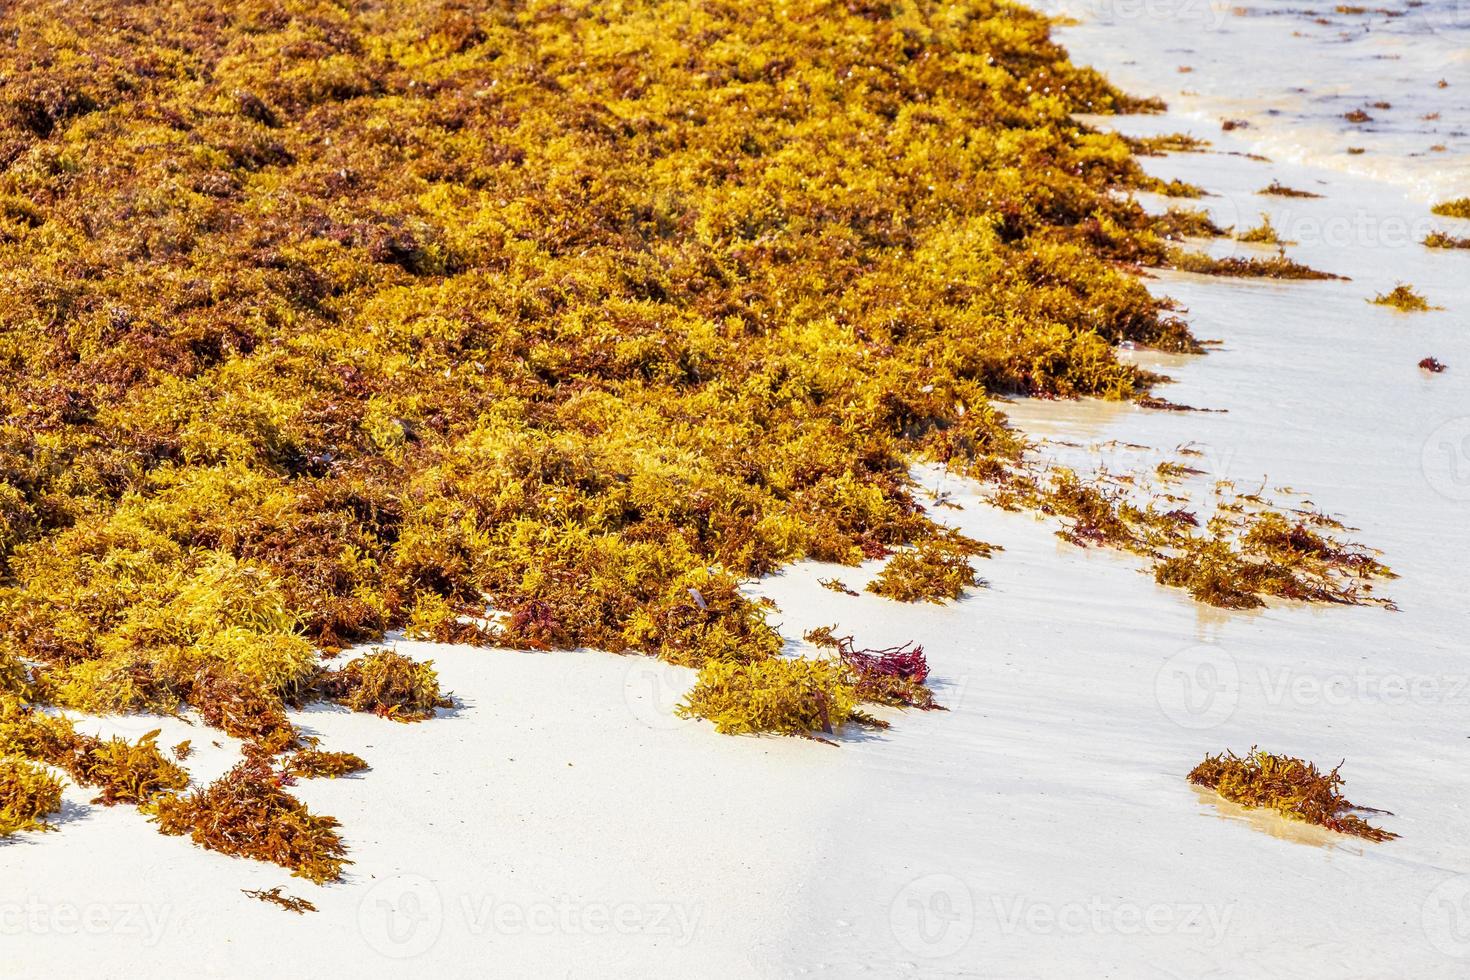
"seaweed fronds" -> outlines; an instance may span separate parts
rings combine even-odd
[[[1435,374],[1442,373],[1447,369],[1447,365],[1431,355],[1422,359],[1418,363],[1418,367],[1430,373]]]
[[[1433,214],[1449,217],[1470,219],[1470,196],[1436,203],[1431,210]]]
[[[1142,156],[1159,156],[1173,152],[1201,152],[1211,145],[1208,141],[1188,134],[1177,133],[1146,136],[1125,136],[1124,140],[1135,155]]]
[[[710,661],[701,668],[696,683],[676,712],[682,717],[708,719],[721,734],[770,733],[807,736],[814,732],[833,733],[845,722],[853,721],[859,697],[845,667],[837,660],[822,660],[774,658],[755,662]]]
[[[861,594],[857,591],[852,589],[848,586],[841,579],[833,578],[818,579],[818,584],[824,588],[834,592],[850,596],[857,596]]]
[[[1197,199],[1206,196],[1203,188],[1176,178],[1168,181],[1157,179],[1145,185],[1143,189],[1157,193],[1167,197],[1176,198]]]
[[[925,682],[929,674],[929,666],[922,646],[909,643],[883,649],[857,648],[852,636],[836,636],[834,627],[818,627],[805,634],[804,638],[815,646],[835,650],[840,661],[850,672],[856,695],[860,701],[896,707],[914,707],[926,710],[940,709]]]
[[[1276,245],[1293,244],[1282,238],[1271,222],[1269,215],[1261,213],[1261,224],[1237,235],[1237,240],[1248,243]]]
[[[1155,233],[1166,240],[1176,240],[1188,237],[1196,237],[1203,238],[1224,236],[1229,230],[1217,225],[1205,209],[1170,207],[1165,213],[1154,217],[1153,222]]]
[[[241,889],[244,894],[269,904],[273,904],[285,910],[300,914],[304,914],[309,911],[318,911],[313,903],[303,898],[285,894],[280,886],[275,886],[268,890],[255,890]]]
[[[0,758],[0,838],[21,831],[54,830],[43,818],[61,809],[62,783],[41,766],[23,760]]]
[[[1267,187],[1260,189],[1257,193],[1263,195],[1303,199],[1321,198],[1323,195],[1313,192],[1297,189],[1283,184],[1278,180],[1274,180]]]
[[[1265,752],[1254,747],[1242,758],[1229,751],[1219,755],[1209,755],[1187,775],[1191,783],[1214,790],[1227,800],[1244,806],[1269,808],[1290,819],[1303,821],[1341,833],[1379,842],[1397,838],[1397,834],[1370,825],[1351,811],[1358,808],[1338,792],[1343,780],[1339,773],[1341,763],[1324,774],[1312,763],[1297,758]]]
[[[1389,306],[1401,312],[1420,312],[1434,310],[1439,308],[1431,305],[1425,297],[1420,294],[1409,284],[1400,283],[1392,290],[1379,294],[1368,301],[1375,305]]]
[[[294,778],[335,778],[368,770],[370,766],[360,757],[352,753],[311,749],[303,749],[292,754],[284,760],[280,768],[283,773]]]
[[[400,722],[420,721],[434,716],[436,709],[453,707],[452,700],[440,692],[437,673],[432,669],[432,662],[419,662],[391,651],[377,650],[351,661],[342,668],[323,672],[316,685],[323,697],[344,705],[355,711],[371,713]]]
[[[901,602],[926,601],[941,604],[945,601],[958,599],[966,588],[983,584],[969,559],[974,556],[989,557],[991,546],[956,535],[925,540],[914,547],[902,549],[891,556],[877,575],[866,587],[869,592]]]
[[[1278,255],[1267,258],[1232,256],[1216,258],[1200,253],[1171,247],[1167,253],[1167,267],[1180,271],[1200,274],[1231,277],[1284,279],[1289,280],[1345,280],[1347,277],[1315,270],[1284,255]]]
[[[143,735],[135,744],[119,737],[104,741],[90,736],[82,737],[74,755],[63,764],[79,785],[101,788],[102,792],[93,802],[109,806],[121,803],[145,804],[163,795],[174,793],[187,787],[190,781],[187,771],[165,757],[156,744],[159,729]]]
[[[1425,247],[1441,249],[1470,249],[1470,236],[1458,236],[1436,231],[1428,234],[1422,243]]]
[[[188,835],[195,844],[221,853],[274,863],[318,884],[337,879],[346,863],[346,849],[335,829],[341,824],[333,817],[316,815],[282,788],[281,779],[262,758],[249,756],[213,783],[186,796],[162,795],[145,808],[162,833],[173,836]]]

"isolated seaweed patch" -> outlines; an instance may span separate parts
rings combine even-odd
[[[1432,209],[1432,213],[1443,216],[1470,219],[1470,196],[1446,201],[1435,204]]]
[[[334,818],[316,815],[282,788],[282,778],[262,759],[248,757],[216,781],[185,796],[171,795],[160,796],[145,808],[164,835],[187,835],[199,846],[222,853],[275,863],[317,884],[337,879],[346,863],[346,849],[335,829],[340,825]]]
[[[1351,811],[1359,808],[1342,796],[1339,789],[1343,781],[1339,773],[1340,765],[1327,772],[1320,771],[1315,764],[1297,758],[1269,753],[1253,747],[1243,758],[1231,752],[1208,756],[1187,775],[1190,782],[1216,791],[1224,798],[1244,806],[1269,808],[1288,818],[1318,825],[1337,832],[1379,842],[1397,838],[1397,834],[1372,826]]]
[[[323,673],[317,681],[318,690],[325,697],[360,712],[372,713],[395,721],[412,722],[433,717],[437,708],[451,707],[453,702],[440,692],[437,675],[430,662],[419,662],[391,651],[378,650],[353,660],[341,668]]]

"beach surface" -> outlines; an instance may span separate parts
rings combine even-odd
[[[1145,159],[1149,172],[1202,185],[1217,222],[1247,228],[1268,213],[1296,259],[1349,279],[1294,284],[1160,273],[1149,288],[1179,300],[1197,337],[1220,340],[1205,357],[1133,352],[1130,357],[1174,379],[1157,394],[1216,412],[1161,412],[1113,402],[1013,402],[1004,407],[1043,457],[1089,472],[1146,473],[1190,446],[1193,494],[1222,479],[1286,499],[1289,487],[1353,528],[1401,576],[1378,587],[1399,609],[1289,605],[1238,613],[1210,608],[1154,583],[1139,560],[1058,541],[1055,523],[990,507],[976,486],[932,468],[915,472],[946,521],[1004,549],[978,567],[988,585],[949,605],[907,605],[821,587],[832,576],[859,592],[880,567],[798,566],[749,586],[775,602],[783,636],[828,624],[872,647],[922,640],[943,712],[883,712],[892,729],[819,741],[724,736],[672,714],[695,672],[639,657],[587,651],[535,653],[397,642],[399,651],[433,662],[458,707],[412,727],[324,706],[292,716],[328,748],[362,754],[374,768],[359,778],[305,782],[294,790],[311,808],[341,817],[353,864],[341,882],[320,889],[273,867],[211,853],[159,835],[134,808],[82,807],[91,794],[71,787],[59,834],[21,834],[0,844],[0,975],[177,976],[922,976],[926,977],[1465,976],[1470,970],[1470,674],[1463,635],[1470,532],[1470,253],[1420,247],[1429,229],[1470,236],[1470,222],[1430,217],[1428,202],[1466,189],[1465,141],[1422,119],[1413,145],[1460,141],[1424,162],[1409,149],[1413,110],[1364,155],[1287,147],[1285,133],[1330,128],[1329,113],[1221,132],[1218,116],[1253,113],[1296,83],[1260,73],[1262,34],[1223,39],[1214,20],[1156,22],[1073,10],[1080,23],[1057,34],[1074,56],[1134,91],[1176,101],[1184,83],[1202,92],[1166,115],[1098,120],[1132,134],[1188,132],[1211,141],[1210,151]],[[1344,768],[1345,793],[1400,839],[1376,845],[1242,810],[1193,789],[1183,777],[1206,753],[1256,746]],[[1225,31],[1275,25],[1294,73],[1311,74],[1319,47],[1365,95],[1388,90],[1412,67],[1427,87],[1446,74],[1462,109],[1466,62],[1409,64],[1323,45],[1295,48],[1290,26],[1265,17],[1225,19]],[[82,730],[194,740],[199,784],[229,768],[239,744],[185,720],[131,717],[83,722]],[[1407,280],[1443,310],[1406,315],[1366,301]],[[318,908],[298,917],[242,893],[279,886]],[[1198,245],[1215,255],[1273,253],[1223,238]],[[1289,200],[1255,193],[1275,180],[1322,196]],[[1232,73],[1251,82],[1238,107],[1219,89]],[[1190,49],[1161,62],[1151,53],[1163,44]],[[1431,355],[1450,367],[1434,375],[1416,366]]]

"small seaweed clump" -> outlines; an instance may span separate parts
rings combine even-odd
[[[1436,374],[1444,372],[1448,366],[1433,356],[1428,356],[1418,361],[1418,367],[1430,373]]]
[[[1164,214],[1156,216],[1154,220],[1154,231],[1162,238],[1168,240],[1177,240],[1190,237],[1206,238],[1221,237],[1228,231],[1216,223],[1204,209],[1171,207]]]
[[[1278,180],[1274,180],[1271,184],[1256,193],[1263,195],[1305,199],[1319,198],[1323,196],[1314,192],[1297,189],[1283,184]]]
[[[0,838],[19,831],[52,830],[43,818],[60,810],[62,787],[60,780],[38,765],[18,759],[0,758]]]
[[[1216,791],[1224,798],[1244,806],[1270,808],[1288,818],[1318,825],[1337,832],[1380,842],[1395,838],[1397,834],[1370,825],[1350,811],[1358,808],[1338,792],[1343,781],[1339,773],[1340,765],[1323,774],[1314,764],[1292,757],[1272,754],[1253,747],[1243,758],[1229,751],[1220,755],[1208,756],[1187,775],[1190,782]]]
[[[324,672],[316,683],[323,697],[342,704],[355,711],[371,713],[400,722],[420,721],[433,717],[436,709],[452,707],[453,701],[440,693],[437,674],[432,668],[432,662],[419,662],[391,651],[378,650],[355,659],[340,669]]]
[[[1167,266],[1180,271],[1215,276],[1296,280],[1339,280],[1345,277],[1316,270],[1281,254],[1267,258],[1234,256],[1219,258],[1179,248],[1171,248],[1168,254]]]
[[[1433,206],[1432,213],[1442,216],[1470,219],[1470,197],[1464,197],[1439,203]]]
[[[369,766],[367,762],[353,753],[312,749],[303,749],[292,754],[284,760],[280,771],[293,778],[335,778],[368,770]]]
[[[834,627],[819,627],[807,633],[804,638],[815,646],[835,650],[842,664],[849,670],[857,697],[862,702],[898,707],[915,707],[926,710],[939,708],[930,689],[924,685],[929,673],[929,666],[922,647],[911,643],[883,649],[859,649],[851,636],[836,636]]]
[[[74,755],[63,764],[80,785],[100,788],[102,792],[93,802],[109,806],[121,803],[144,804],[164,794],[173,793],[188,787],[189,774],[174,762],[166,758],[156,744],[159,730],[144,734],[135,744],[119,737],[103,740],[88,736],[81,737]]]
[[[891,556],[874,580],[867,587],[867,591],[901,602],[929,601],[935,603],[958,599],[966,588],[983,584],[969,560],[974,556],[988,557],[995,547],[954,534],[920,542],[916,547],[904,549]]]
[[[710,720],[721,734],[772,733],[803,736],[819,731],[830,735],[846,722],[867,720],[857,708],[859,697],[849,672],[838,659],[824,660],[775,658],[749,663],[711,661],[701,669],[694,687],[677,710],[681,717],[699,717]]]
[[[1270,219],[1269,215],[1262,213],[1262,223],[1237,235],[1237,240],[1248,243],[1275,245],[1292,244],[1282,238]]]
[[[1441,249],[1470,249],[1470,236],[1458,236],[1436,231],[1428,234],[1422,242],[1425,247]]]
[[[304,914],[309,911],[317,911],[316,906],[306,899],[296,896],[285,894],[280,886],[275,886],[268,890],[256,890],[242,889],[243,894],[261,901],[298,914]]]
[[[1373,304],[1391,307],[1402,312],[1421,312],[1436,309],[1428,300],[1414,289],[1411,285],[1400,283],[1393,290],[1380,294],[1368,301]]]
[[[264,758],[250,755],[210,785],[185,796],[161,795],[144,808],[165,835],[189,835],[195,844],[222,853],[275,863],[317,884],[337,879],[347,861],[345,847],[336,831],[340,823],[333,817],[315,815],[282,788],[283,776],[274,772]]]

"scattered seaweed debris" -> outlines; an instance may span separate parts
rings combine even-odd
[[[177,744],[172,748],[171,753],[176,761],[183,762],[190,758],[194,752],[191,740],[185,739]]]
[[[23,831],[42,831],[55,829],[43,819],[61,809],[62,782],[40,765],[17,759],[0,758],[0,837]]]
[[[860,596],[859,592],[850,588],[847,584],[840,579],[836,578],[818,579],[818,584],[831,591],[850,596]]]
[[[309,901],[301,897],[286,895],[280,885],[267,890],[256,890],[242,889],[241,891],[246,895],[266,903],[275,905],[285,910],[301,914],[317,911],[316,907]]]
[[[273,771],[265,758],[250,755],[214,782],[185,796],[160,795],[142,808],[166,835],[187,835],[199,846],[224,853],[274,863],[288,869],[296,875],[319,884],[337,879],[347,862],[345,847],[336,831],[340,823],[333,817],[316,815],[282,788],[283,777]]]
[[[312,749],[302,749],[288,756],[281,765],[281,772],[292,778],[336,778],[369,770],[369,763],[353,753]]]
[[[1470,196],[1441,202],[1432,207],[1432,214],[1449,217],[1470,219]]]
[[[852,636],[836,636],[835,627],[817,627],[805,634],[804,639],[820,648],[835,650],[842,664],[851,672],[857,697],[860,701],[896,707],[915,707],[924,710],[942,709],[925,683],[929,673],[929,666],[922,646],[909,643],[883,649],[857,648]]]
[[[376,650],[351,661],[342,668],[323,672],[316,682],[317,688],[325,698],[344,705],[355,711],[371,713],[400,722],[420,721],[433,717],[436,709],[453,707],[453,700],[441,694],[432,662],[419,662],[391,651]]]
[[[1228,118],[1221,121],[1221,127],[1222,131],[1233,131],[1239,129],[1251,128],[1249,120]]]
[[[1263,195],[1305,199],[1321,198],[1323,195],[1316,193],[1293,188],[1283,184],[1278,180],[1274,180],[1267,187],[1260,189],[1257,193]]]
[[[1434,374],[1442,373],[1449,367],[1431,355],[1422,359],[1418,363],[1418,367],[1427,372]]]
[[[1357,124],[1367,123],[1373,121],[1373,117],[1362,108],[1351,110],[1343,115],[1345,120]]]
[[[996,548],[991,545],[954,533],[920,542],[917,546],[900,550],[892,555],[876,577],[868,585],[866,591],[901,602],[926,601],[941,604],[945,601],[958,599],[966,588],[983,585],[970,561],[971,556],[988,558]]]
[[[1441,309],[1431,305],[1426,298],[1419,293],[1409,284],[1401,283],[1391,290],[1380,294],[1367,301],[1375,305],[1387,306],[1402,312],[1421,312]]]
[[[1430,248],[1449,249],[1470,249],[1470,236],[1457,236],[1437,231],[1428,234],[1423,241],[1423,245]]]
[[[1262,244],[1281,246],[1295,243],[1282,238],[1272,223],[1269,215],[1263,212],[1261,216],[1261,224],[1238,234],[1236,240],[1247,243]]]
[[[1268,753],[1253,746],[1246,756],[1240,757],[1229,751],[1219,755],[1208,756],[1187,775],[1190,783],[1215,790],[1223,798],[1243,806],[1269,808],[1288,818],[1318,825],[1337,832],[1379,842],[1397,838],[1397,834],[1370,825],[1351,811],[1369,809],[1355,806],[1338,792],[1343,781],[1339,773],[1342,763],[1324,774],[1312,763],[1296,758]]]
[[[1057,536],[1077,546],[1107,546],[1147,558],[1158,584],[1184,589],[1197,601],[1223,608],[1248,609],[1263,606],[1267,597],[1307,602],[1396,608],[1391,600],[1374,594],[1374,581],[1396,577],[1371,549],[1333,536],[1343,525],[1331,516],[1299,509],[1287,514],[1275,509],[1257,493],[1238,493],[1228,481],[1216,482],[1212,514],[1206,523],[1168,498],[1136,501],[1122,489],[1084,481],[1067,468],[1055,467],[1039,477],[1019,473],[990,496],[1002,508],[1024,506],[1059,518]]]
[[[1346,280],[1347,277],[1319,271],[1281,254],[1267,258],[1234,256],[1215,258],[1202,253],[1176,248],[1169,250],[1167,267],[1183,272],[1226,277],[1283,279],[1288,280]]]

